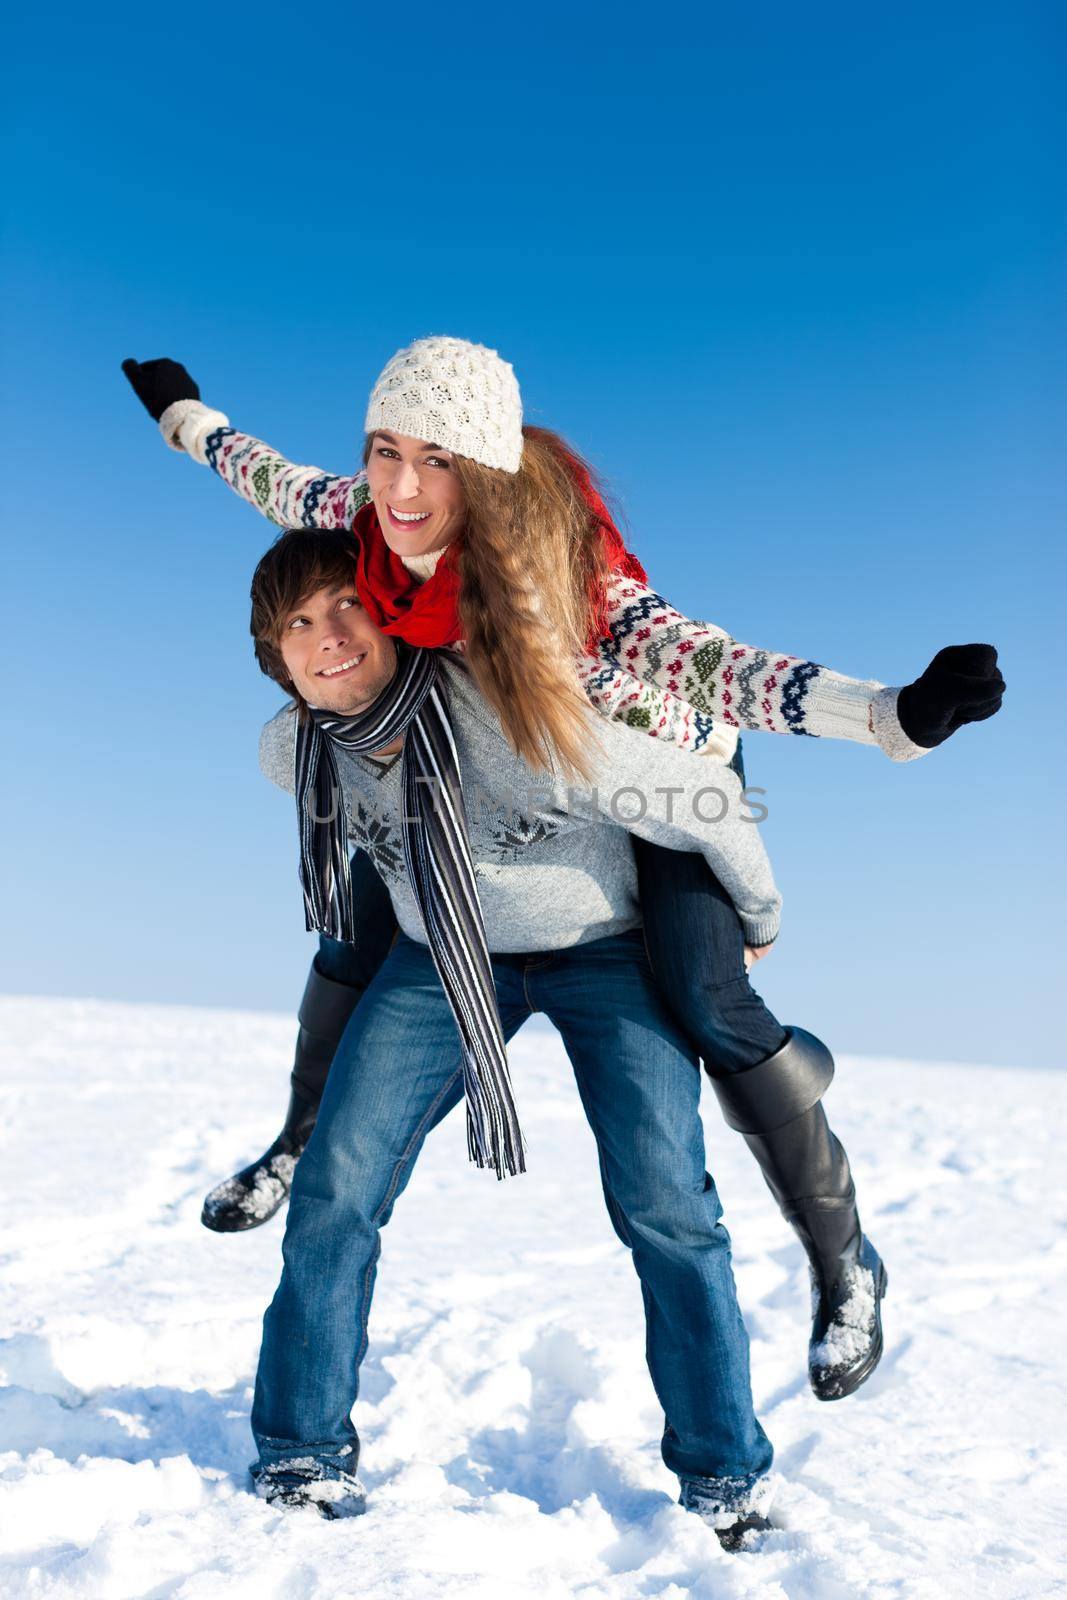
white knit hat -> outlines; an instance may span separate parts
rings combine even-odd
[[[523,448],[521,399],[513,368],[493,349],[461,339],[430,335],[397,352],[386,365],[373,388],[366,415],[365,432],[383,429],[431,442],[488,466],[512,473],[518,472]]]

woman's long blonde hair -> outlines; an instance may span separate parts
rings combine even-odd
[[[459,614],[466,645],[465,656],[479,689],[493,707],[515,752],[536,770],[560,769],[566,776],[590,779],[589,747],[597,745],[590,705],[577,676],[575,657],[584,653],[595,615],[594,596],[602,592],[610,568],[597,521],[583,497],[568,455],[599,489],[594,471],[557,433],[526,424],[519,472],[503,472],[454,453],[453,465],[466,497],[466,520],[458,550]]]

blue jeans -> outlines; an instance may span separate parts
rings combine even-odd
[[[712,1077],[721,1077],[753,1067],[781,1048],[787,1037],[784,1029],[751,984],[744,965],[745,934],[732,901],[702,855],[666,849],[633,836],[646,948],[660,991]]]
[[[639,930],[555,952],[492,956],[492,966],[505,1033],[509,1038],[534,1011],[544,1011],[561,1033],[597,1145],[605,1200],[616,1233],[631,1252],[644,1299],[648,1367],[666,1418],[661,1447],[665,1464],[681,1477],[701,1479],[739,1505],[772,1463],[772,1448],[752,1409],[747,1336],[736,1298],[728,1237],[714,1183],[705,1169],[698,1059],[658,995]],[[402,933],[349,1021],[330,1071],[314,1133],[296,1169],[283,1247],[284,1270],[266,1316],[252,1415],[260,1469],[299,1459],[332,1476],[356,1472],[360,1440],[351,1422],[380,1249],[380,1237],[429,1131],[464,1098],[457,1031],[428,950]],[[471,1165],[469,1180],[483,1185],[485,1206],[492,1207],[494,1182]]]

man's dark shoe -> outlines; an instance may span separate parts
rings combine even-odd
[[[729,1508],[709,1486],[699,1481],[681,1478],[678,1503],[686,1510],[698,1516],[712,1528],[724,1549],[732,1553],[740,1552],[757,1547],[762,1534],[773,1530],[773,1525],[756,1505],[768,1499],[766,1488],[758,1488],[748,1506]]]
[[[716,1534],[723,1549],[730,1553],[736,1553],[758,1546],[760,1535],[772,1531],[773,1525],[767,1518],[757,1513],[749,1513],[739,1518],[727,1528],[715,1528]]]
[[[812,1262],[811,1271],[813,1327],[809,1355],[809,1378],[816,1397],[827,1402],[851,1395],[874,1371],[884,1350],[880,1307],[887,1288],[887,1274],[878,1253],[864,1234],[857,1252],[840,1258],[831,1271],[825,1263],[819,1268]]]
[[[366,1496],[364,1488],[357,1478],[348,1474],[332,1475],[326,1473],[280,1467],[255,1470],[252,1475],[256,1495],[273,1506],[292,1510],[311,1509],[325,1520],[337,1520],[362,1515],[366,1509]]]

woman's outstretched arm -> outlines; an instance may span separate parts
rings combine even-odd
[[[131,360],[123,363],[123,370],[145,407],[157,422],[168,446],[209,467],[240,496],[279,527],[346,528],[370,497],[363,469],[348,477],[325,473],[319,467],[295,465],[264,442],[231,428],[227,415],[200,402],[198,386],[181,364],[163,359],[141,363]]]
[[[350,528],[357,512],[369,501],[369,491],[363,469],[351,476],[327,474],[317,467],[294,464],[262,441],[230,428],[227,418],[221,417],[194,434],[189,454],[212,469],[229,486],[274,523],[285,528],[299,525],[318,529]]]
[[[726,729],[750,729],[844,739],[879,746],[895,761],[909,761],[927,753],[927,748],[913,741],[901,725],[896,709],[900,691],[873,680],[854,679],[798,657],[745,644],[714,624],[688,620],[657,593],[634,579],[615,577],[608,586],[608,615],[611,637],[601,642],[601,659],[607,684],[606,697],[597,707],[610,715],[649,729],[648,708],[630,686],[610,679],[629,674],[689,711],[690,715]],[[700,750],[700,739],[682,740],[665,731],[667,739]],[[625,715],[628,698],[635,715]]]

